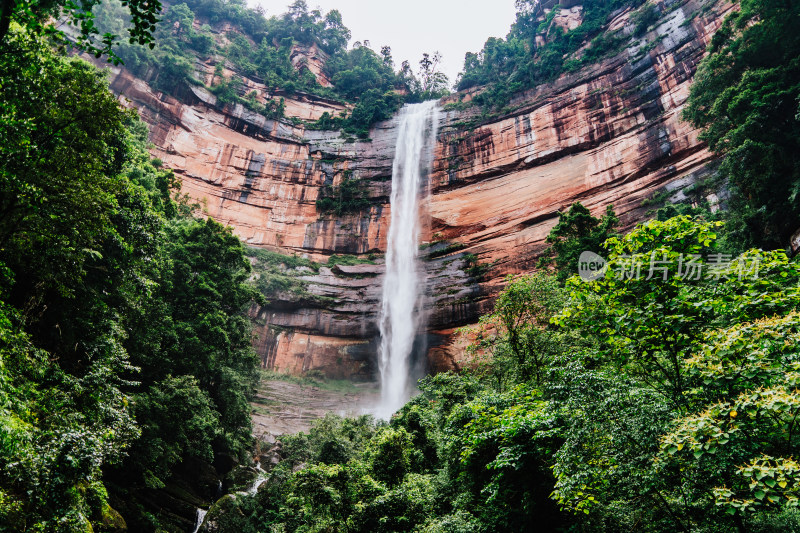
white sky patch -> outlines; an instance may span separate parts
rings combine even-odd
[[[438,51],[443,55],[441,69],[453,84],[462,68],[465,52],[478,52],[489,37],[505,37],[515,19],[514,0],[325,0],[307,0],[310,9],[319,8],[323,13],[337,8],[340,12],[345,25],[352,31],[351,42],[368,40],[372,49],[378,52],[383,45],[391,46],[396,69],[403,60],[408,60],[416,73],[422,53]],[[267,11],[267,16],[279,15],[285,12],[293,0],[250,0],[250,5],[261,4]]]

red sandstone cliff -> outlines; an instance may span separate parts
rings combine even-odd
[[[659,3],[666,14],[658,26],[615,56],[515,97],[507,114],[482,122],[477,108],[454,104],[470,95],[457,94],[445,100],[430,184],[429,222],[425,241],[449,240],[431,247],[424,265],[428,277],[429,361],[435,370],[455,366],[460,352],[450,332],[487,311],[507,274],[531,271],[559,211],[578,200],[597,213],[611,203],[627,228],[647,214],[641,202],[661,190],[679,191],[711,172],[712,156],[698,140],[698,132],[679,119],[693,75],[707,45],[731,5],[680,1]],[[217,106],[215,97],[203,88],[193,88],[179,100],[156,92],[121,69],[112,70],[112,89],[132,102],[150,125],[155,154],[182,179],[183,191],[202,204],[207,215],[232,226],[245,242],[289,254],[302,254],[320,262],[333,253],[361,254],[384,251],[389,210],[388,201],[396,122],[389,121],[372,128],[370,141],[353,141],[333,131],[310,131],[287,120],[269,120],[238,105]],[[306,288],[309,296],[277,295],[267,308],[254,310],[258,333],[257,347],[266,367],[295,372],[318,369],[332,376],[369,375],[375,357],[381,265],[380,256],[372,264],[292,272]],[[368,183],[373,206],[366,213],[336,218],[320,215],[314,205],[322,187],[340,182],[346,171]],[[326,112],[338,114],[343,106],[311,96],[285,96],[287,116],[314,120]],[[580,2],[573,2],[554,19],[554,24],[569,28],[580,22]],[[305,66],[321,77],[317,50],[297,51]],[[197,63],[197,78],[209,81],[215,66],[212,61]],[[628,12],[619,12],[610,27],[629,32]],[[476,254],[480,263],[493,265],[479,278],[468,254]],[[246,79],[247,91],[255,90],[263,100],[266,88]]]

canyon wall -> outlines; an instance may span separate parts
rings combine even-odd
[[[457,367],[463,350],[453,329],[473,322],[488,309],[508,274],[531,272],[560,211],[579,200],[597,214],[612,204],[625,230],[648,215],[643,202],[658,192],[669,191],[678,199],[682,190],[713,172],[714,158],[698,139],[698,132],[680,120],[692,77],[712,35],[732,6],[722,2],[675,1],[657,3],[663,14],[660,23],[639,39],[631,37],[628,47],[598,63],[516,96],[503,114],[488,118],[468,102],[475,92],[459,93],[444,99],[426,210],[426,231],[422,242],[430,329],[423,340],[432,370]],[[303,122],[345,110],[342,104],[308,95],[271,94],[255,80],[245,80],[245,91],[256,91],[260,99],[281,95],[286,101],[286,119],[270,120],[239,105],[218,105],[215,96],[202,86],[191,87],[177,98],[161,94],[119,67],[111,72],[111,88],[138,110],[151,128],[153,154],[180,177],[184,192],[201,205],[204,213],[232,227],[249,246],[312,259],[314,266],[291,267],[291,260],[278,267],[303,289],[275,293],[267,306],[252,310],[258,335],[256,345],[265,367],[296,373],[317,370],[334,377],[371,376],[374,372],[381,276],[390,208],[388,204],[397,121],[392,120],[375,125],[368,140],[358,140],[337,131],[313,131]],[[348,176],[362,181],[368,189],[371,207],[363,212],[337,217],[318,213],[315,202],[325,188],[337,185]],[[558,26],[573,27],[581,22],[581,2],[573,2],[553,19]],[[196,78],[212,85],[218,57],[196,62]],[[325,85],[317,50],[296,51]],[[631,34],[630,12],[615,13],[611,29]],[[356,254],[361,260],[335,266],[325,263],[332,254]],[[267,275],[254,260],[256,275]]]

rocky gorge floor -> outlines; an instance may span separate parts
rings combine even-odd
[[[377,383],[370,382],[358,383],[342,381],[322,381],[318,383],[311,381],[305,383],[301,380],[293,381],[272,377],[263,377],[258,385],[256,394],[251,404],[254,435],[263,442],[273,443],[278,436],[295,433],[308,430],[314,420],[324,417],[328,413],[333,413],[343,416],[356,416],[369,413],[376,407],[380,394]]]

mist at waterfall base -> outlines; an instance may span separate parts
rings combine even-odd
[[[380,336],[379,364],[381,385],[381,401],[375,413],[377,417],[388,418],[408,400],[420,373],[415,362],[415,352],[423,352],[424,346],[417,339],[424,322],[424,275],[418,261],[421,221],[420,208],[428,194],[428,183],[438,122],[438,107],[435,100],[406,106],[400,111],[397,143],[392,170],[391,215],[387,240],[386,263],[379,324]]]

